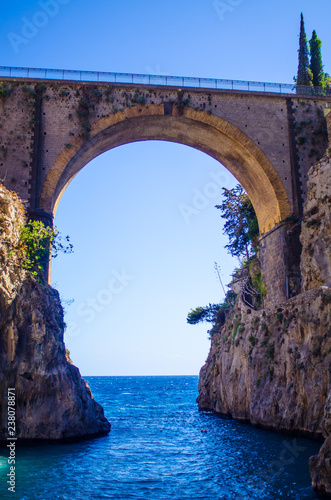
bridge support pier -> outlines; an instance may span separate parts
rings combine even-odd
[[[43,210],[39,209],[29,209],[27,214],[28,216],[28,220],[35,221],[40,221],[42,222],[46,225],[44,226],[53,227],[53,215],[48,213]]]
[[[281,303],[289,298],[300,293],[301,289],[300,259],[301,253],[301,244],[299,239],[300,231],[300,225],[294,227],[295,222],[292,220],[277,224],[273,229],[263,235],[259,240],[259,255],[262,274],[267,292],[264,302],[264,307],[271,307]]]

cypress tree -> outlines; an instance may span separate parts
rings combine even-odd
[[[324,76],[322,60],[321,53],[321,48],[322,42],[317,37],[315,29],[312,34],[312,38],[309,42],[311,58],[310,68],[312,72],[313,78],[313,83],[314,87],[322,87],[324,84]]]
[[[309,61],[309,53],[307,39],[305,31],[304,24],[303,14],[301,12],[300,35],[299,44],[299,48],[298,52],[299,54],[298,61],[299,59],[298,67],[297,78],[296,80],[297,86],[312,86],[312,72],[310,68]]]

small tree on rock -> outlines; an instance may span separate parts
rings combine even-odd
[[[227,235],[229,239],[229,244],[225,246],[230,254],[239,258],[245,258],[248,260],[254,253],[254,249],[257,245],[257,239],[259,232],[257,218],[252,204],[246,193],[239,183],[236,187],[230,190],[223,188],[223,201],[221,205],[216,205],[217,209],[221,210],[221,217],[226,221],[223,228],[223,234]]]

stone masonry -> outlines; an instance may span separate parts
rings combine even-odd
[[[14,191],[26,202],[31,217],[40,219],[50,224],[64,190],[73,177],[93,158],[110,149],[133,141],[155,139],[182,143],[203,151],[220,161],[240,182],[250,197],[258,217],[261,239],[262,269],[268,281],[275,278],[267,271],[274,268],[273,253],[278,263],[279,296],[286,297],[285,282],[299,267],[299,261],[289,263],[287,242],[282,223],[290,217],[300,218],[306,194],[306,179],[309,167],[325,154],[327,142],[326,110],[331,107],[330,98],[324,97],[258,93],[237,91],[122,84],[4,78],[0,85],[0,179],[6,187]]]

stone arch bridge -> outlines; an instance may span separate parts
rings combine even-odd
[[[289,93],[189,87],[146,83],[117,83],[9,76],[3,77],[0,86],[0,179],[7,188],[15,191],[26,202],[30,217],[51,223],[62,194],[72,179],[87,163],[100,154],[117,146],[136,141],[151,140],[164,140],[188,145],[202,151],[216,159],[234,175],[248,193],[257,214],[260,231],[260,259],[268,292],[267,303],[278,302],[287,298],[289,280],[299,280],[300,245],[297,231],[288,231],[302,215],[303,203],[305,199],[307,174],[310,166],[323,156],[327,146],[327,132],[325,116],[331,105],[331,97],[302,95]]]

